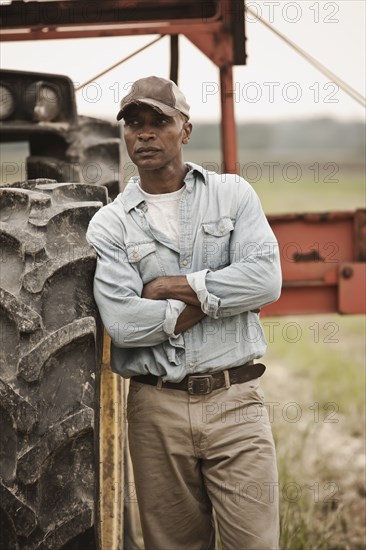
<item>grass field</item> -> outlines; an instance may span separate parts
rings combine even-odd
[[[342,316],[333,315],[275,318],[281,324],[268,348],[266,359],[269,371],[264,380],[267,402],[280,402],[274,415],[272,425],[276,442],[280,476],[281,496],[281,550],[360,550],[366,547],[364,520],[365,510],[365,343],[366,325],[364,316]],[[265,212],[349,210],[365,207],[365,186],[363,174],[340,169],[337,182],[315,181],[310,177],[305,164],[304,175],[296,184],[286,181],[283,177],[271,183],[262,179],[253,185],[261,199]],[[302,336],[294,344],[284,340],[282,329],[286,323],[296,323]],[[265,318],[263,322],[265,331],[271,319]]]
[[[365,172],[359,169],[355,170],[348,165],[338,164],[331,154],[323,161],[299,159],[295,157],[277,162],[270,158],[265,158],[241,153],[239,157],[238,169],[242,177],[251,183],[259,196],[266,213],[281,213],[293,211],[301,212],[307,211],[350,210],[365,207],[366,203]],[[220,151],[190,150],[186,156],[187,160],[201,164],[212,170],[223,172]]]

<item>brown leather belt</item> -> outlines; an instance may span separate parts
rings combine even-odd
[[[187,375],[180,383],[162,382],[161,387],[164,388],[188,391],[191,395],[204,394],[208,394],[215,390],[226,386],[229,381],[230,385],[243,383],[262,376],[266,369],[265,364],[250,362],[240,366],[227,369],[228,376],[228,382],[225,377],[224,371],[216,372],[211,374],[193,375]],[[132,380],[150,385],[157,386],[160,378],[151,374],[134,376],[133,375]]]

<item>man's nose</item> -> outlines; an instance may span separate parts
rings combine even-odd
[[[138,135],[138,139],[139,139],[142,141],[153,139],[156,137],[154,129],[148,124],[145,124],[141,129]]]

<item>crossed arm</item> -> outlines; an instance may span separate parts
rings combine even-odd
[[[175,333],[178,334],[187,330],[193,326],[203,318],[206,314],[202,311],[200,302],[197,297],[196,293],[191,288],[185,276],[161,276],[150,282],[143,287],[142,296],[144,298],[156,300],[169,299],[176,299],[184,302],[188,305],[179,316],[176,324]],[[258,308],[251,311],[258,313],[261,310]]]
[[[179,316],[176,324],[175,333],[178,334],[187,330],[193,326],[203,318],[205,314],[201,309],[200,303],[195,292],[190,287],[185,276],[161,276],[150,282],[143,287],[142,297],[155,300],[172,299],[176,299],[184,302],[188,305]]]

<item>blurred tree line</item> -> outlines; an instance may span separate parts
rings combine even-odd
[[[272,123],[244,123],[238,124],[238,141],[239,151],[256,151],[259,155],[264,154],[279,155],[295,153],[301,156],[308,157],[315,153],[319,158],[319,155],[328,156],[330,152],[337,153],[337,158],[346,162],[362,163],[365,159],[365,128],[363,122],[344,122],[332,119],[313,119],[309,120],[295,120]],[[190,150],[220,150],[220,129],[219,124],[205,123],[194,123],[192,137],[190,142],[186,149],[188,159]]]

